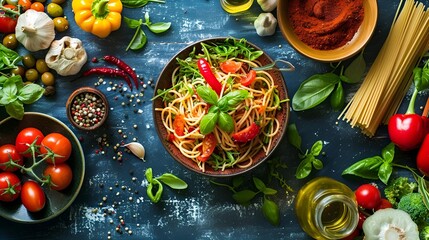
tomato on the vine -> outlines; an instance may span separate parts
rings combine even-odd
[[[17,175],[13,173],[9,172],[4,172],[0,173],[0,201],[9,202],[13,201],[19,197],[20,196],[21,188],[21,182]]]
[[[13,33],[17,24],[17,16],[13,16],[9,14],[2,10],[0,10],[0,33]],[[16,7],[12,5],[7,5],[9,4],[2,6],[5,8],[11,9],[12,10],[16,10]]]
[[[380,206],[381,200],[381,196],[380,192],[378,188],[372,184],[363,184],[356,189],[355,194],[358,205],[366,209],[374,209]]]
[[[39,129],[31,127],[29,127],[20,131],[17,136],[16,139],[15,145],[16,149],[19,153],[25,157],[32,157],[32,154],[30,148],[29,150],[29,146],[33,144],[33,141],[35,146],[39,146],[44,138],[43,134]]]
[[[59,163],[61,164],[56,164],[54,165],[48,164],[45,169],[43,173],[43,174],[45,178],[50,180],[50,188],[56,190],[62,190],[68,187],[70,184],[72,180],[73,174],[72,175],[72,170],[68,164],[64,163]]]
[[[22,185],[21,194],[21,199],[22,203],[27,210],[31,212],[37,212],[43,209],[45,205],[46,201],[45,193],[39,184],[31,180],[26,182]]]
[[[71,143],[69,139],[63,135],[59,133],[51,133],[47,135],[46,135],[42,142],[41,143],[40,151],[43,155],[44,154],[54,153],[54,156],[47,158],[46,161],[47,162],[51,164],[63,163],[64,162],[70,157],[72,151],[72,147]]]
[[[386,208],[390,208],[394,207],[392,205],[387,199],[383,198],[382,198],[380,202],[379,206],[376,207],[375,210],[386,209]]]
[[[19,167],[11,165],[11,160],[15,163],[22,166],[24,162],[23,157],[19,154],[14,145],[10,144],[5,144],[0,147],[0,169],[4,171],[13,172],[19,169]]]

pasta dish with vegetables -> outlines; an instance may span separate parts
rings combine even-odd
[[[166,140],[172,142],[180,151],[186,157],[193,160],[203,172],[209,166],[216,170],[221,170],[234,167],[245,168],[251,165],[256,154],[262,150],[267,154],[273,149],[273,138],[280,130],[280,123],[276,115],[282,104],[289,99],[281,99],[273,78],[268,71],[261,70],[261,63],[257,60],[264,52],[255,49],[247,44],[246,40],[227,39],[221,42],[205,43],[201,42],[202,52],[198,53],[194,49],[186,59],[176,59],[178,64],[171,77],[171,88],[165,89],[159,89],[154,99],[161,98],[163,103],[163,107],[154,109],[161,114],[162,123],[167,131]]]

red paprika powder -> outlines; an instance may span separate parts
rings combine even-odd
[[[311,47],[320,50],[330,50],[338,48],[344,45],[352,39],[362,23],[364,14],[363,0],[289,0],[287,8],[287,15],[294,30],[299,39]]]

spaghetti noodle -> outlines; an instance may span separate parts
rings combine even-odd
[[[280,124],[276,117],[276,113],[282,102],[279,98],[277,87],[272,76],[266,71],[258,70],[255,79],[250,85],[245,86],[239,82],[245,79],[251,67],[258,67],[262,66],[256,59],[263,53],[250,47],[243,39],[210,44],[202,43],[203,53],[197,54],[193,52],[185,60],[177,59],[179,65],[174,71],[171,77],[172,87],[158,92],[156,97],[162,97],[164,107],[154,109],[161,113],[162,122],[168,133],[167,139],[173,143],[183,155],[192,160],[198,165],[201,171],[205,171],[207,164],[215,170],[222,170],[233,167],[245,168],[250,166],[255,155],[262,149],[267,155],[272,148],[272,139],[280,130]],[[256,122],[259,127],[259,133],[256,138],[244,143],[235,142],[231,135],[216,124],[212,133],[216,140],[216,148],[207,160],[200,160],[203,153],[205,135],[201,134],[200,128],[201,120],[210,110],[211,105],[202,99],[197,93],[197,88],[203,86],[208,87],[210,86],[199,72],[196,63],[199,58],[206,58],[211,65],[211,70],[222,85],[222,91],[219,95],[219,99],[231,92],[243,90],[248,92],[247,97],[226,112],[233,120],[233,130],[237,132],[246,128]],[[220,63],[230,60],[241,64],[241,68],[236,73],[226,73],[220,69]],[[175,124],[176,118],[181,118],[183,131],[177,131]]]
[[[424,5],[413,0],[401,0],[393,23],[388,36],[382,48],[370,69],[362,84],[340,116],[354,127],[359,126],[365,134],[372,137],[381,123],[387,124],[388,119],[397,111],[411,84],[412,80],[412,69],[417,63],[420,57],[428,50],[429,36],[429,12],[425,10]]]

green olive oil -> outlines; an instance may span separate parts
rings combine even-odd
[[[309,182],[300,189],[295,200],[295,210],[300,225],[305,232],[315,239],[341,239],[351,234],[355,229],[358,223],[358,209],[354,193],[352,190],[342,183],[327,177],[318,177]]]
[[[231,13],[236,13],[245,11],[249,9],[253,3],[254,0],[220,0],[220,3],[222,7],[226,12]]]

